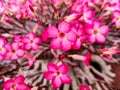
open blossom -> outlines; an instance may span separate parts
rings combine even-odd
[[[25,78],[21,75],[17,76],[15,78],[11,79],[9,79],[6,81],[5,82],[3,85],[4,90],[30,90],[30,89],[24,82]]]
[[[112,60],[113,57],[111,56],[115,54],[120,54],[120,50],[116,50],[119,48],[116,46],[114,46],[110,48],[105,48],[101,49],[102,54],[100,55],[104,58],[106,58]]]
[[[20,48],[19,44],[17,43],[11,43],[13,44],[8,44],[4,47],[6,47],[8,52],[7,51],[6,58],[6,59],[10,59],[15,60],[19,58],[20,57],[24,56],[24,50]]]
[[[4,38],[0,38],[0,61],[4,58],[7,51],[5,47],[6,43],[6,42]]]
[[[58,66],[52,63],[48,63],[48,67],[47,65],[48,71],[44,73],[44,78],[49,79],[47,80],[52,80],[52,84],[54,88],[58,88],[63,84],[70,84],[71,83],[71,79],[69,75],[67,74],[68,70],[68,66],[64,64],[62,64]]]
[[[23,38],[23,43],[24,41],[25,47],[23,47],[27,50],[33,49],[31,50],[37,50],[38,48],[38,46],[41,42],[40,38],[36,37],[34,33],[29,33],[28,35]]]
[[[105,40],[105,36],[109,31],[109,30],[108,26],[104,25],[102,26],[98,20],[93,21],[93,24],[86,29],[86,33],[88,34],[88,41],[91,43],[97,42],[98,43],[104,43],[106,39]]]
[[[50,43],[51,48],[56,49],[62,49],[63,51],[67,51],[71,49],[72,43],[73,42],[77,41],[76,40],[76,36],[74,32],[72,31],[71,30],[70,24],[68,22],[62,21],[58,26],[58,28],[57,28],[54,26],[52,26],[48,27],[48,33],[50,38],[52,38],[51,45]]]
[[[120,11],[116,10],[113,12],[113,14],[112,21],[115,25],[118,29],[120,26]]]
[[[78,22],[80,21],[74,20],[75,21],[71,22],[72,28],[71,30],[74,32],[75,32],[77,40],[72,44],[72,49],[75,50],[80,49],[82,42],[84,42],[86,38],[85,35],[83,25]]]

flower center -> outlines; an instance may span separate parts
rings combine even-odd
[[[61,74],[60,73],[58,70],[56,73],[57,76]]]
[[[65,35],[62,31],[59,35],[60,38],[64,38],[65,36]]]
[[[33,40],[30,40],[31,45],[33,42]]]
[[[77,39],[81,38],[80,37],[80,35],[76,34]]]
[[[11,50],[11,53],[14,54],[15,52],[15,50]]]
[[[94,34],[98,34],[98,30],[94,30],[93,34],[94,32]]]
[[[2,51],[2,47],[0,47],[0,51]]]
[[[15,84],[12,84],[11,88],[14,89],[16,89],[17,85],[18,84],[13,83]]]
[[[120,17],[117,17],[116,20],[119,21],[120,21]]]

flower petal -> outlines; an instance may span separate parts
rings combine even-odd
[[[71,45],[70,41],[66,38],[65,37],[62,41],[61,47],[63,51],[67,51],[71,49]]]
[[[59,66],[58,65],[58,70],[62,73],[64,74],[68,72],[68,66],[64,64],[63,64]]]
[[[14,83],[24,83],[25,78],[21,75],[18,76],[14,78]]]
[[[58,70],[58,69],[57,65],[56,65],[52,63],[48,63],[47,67],[48,69],[48,71],[54,72]]]
[[[23,83],[24,84],[19,84],[19,86],[14,90],[31,90],[27,85]]]
[[[11,85],[12,87],[13,81],[14,80],[10,79],[6,81],[3,85],[4,89],[6,90],[10,89]]]
[[[71,32],[66,33],[66,38],[71,41],[73,42],[76,41],[76,34],[74,32],[70,31]]]
[[[44,78],[48,79],[49,80],[54,78],[55,77],[54,72],[49,71],[44,73]]]
[[[69,32],[70,30],[70,24],[68,22],[64,21],[62,21],[58,26],[59,33],[60,32]]]
[[[89,37],[88,35],[88,40],[90,43],[94,43],[95,41],[96,36],[94,35],[90,35]]]
[[[54,38],[56,38],[58,35],[58,30],[55,26],[52,26],[48,27],[47,31],[49,35],[49,37]]]
[[[65,74],[66,75],[62,75],[61,78],[62,82],[66,84],[70,84],[72,80],[71,79],[69,75]]]
[[[97,34],[96,37],[96,41],[99,43],[104,43],[106,39],[104,38],[106,37],[101,34]]]
[[[16,51],[16,52],[18,56],[23,56],[24,55],[24,51],[20,49]]]
[[[110,31],[109,30],[108,26],[103,26],[99,28],[99,32],[102,34],[106,34]]]
[[[54,77],[52,80],[52,84],[54,88],[59,88],[62,84],[61,78],[59,77]]]
[[[55,38],[57,39],[52,39],[51,44],[50,43],[51,48],[55,49],[59,49],[61,44],[61,39],[59,38]]]

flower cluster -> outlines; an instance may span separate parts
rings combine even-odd
[[[14,38],[14,42],[10,44],[11,43],[6,43],[8,42],[4,39],[6,38],[1,37],[0,40],[0,60],[7,60],[12,59],[10,60],[15,60],[19,58],[24,56],[25,55],[25,51],[28,50],[37,50],[38,48],[38,46],[41,42],[40,38],[36,37],[34,33],[29,33],[28,35],[24,36],[17,36]]]
[[[37,7],[35,5],[37,2],[37,0],[21,0],[23,1],[19,0],[1,0],[0,3],[0,9],[1,7],[0,12],[1,17],[2,15],[2,20],[7,20],[7,21],[11,20],[11,17],[15,17],[19,19],[28,18],[34,18],[35,16],[35,12],[37,11]]]

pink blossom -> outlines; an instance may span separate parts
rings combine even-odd
[[[20,76],[16,76],[16,77],[12,79],[8,79],[8,80],[4,82],[3,86],[4,90],[30,90],[30,89],[24,82],[25,78],[23,76],[19,75]]]
[[[72,23],[71,21],[72,29],[70,29],[74,32],[75,32],[77,38],[76,43],[75,41],[72,45],[72,49],[75,50],[80,49],[82,42],[84,42],[86,38],[83,25],[80,23],[78,22],[80,21],[74,20]]]
[[[23,41],[25,45],[25,49],[28,50],[32,49],[33,50],[37,50],[38,48],[38,46],[41,42],[40,38],[36,37],[34,33],[29,33],[28,35],[23,38]]]
[[[6,45],[7,51],[8,51],[6,55],[6,59],[11,59],[15,60],[19,58],[20,57],[24,56],[24,50],[20,48],[19,44],[17,43],[12,43],[11,45],[9,44]]]
[[[46,41],[49,37],[47,30],[45,29],[42,33],[41,37],[42,41]]]
[[[6,40],[4,38],[0,38],[0,61],[4,59],[2,58],[4,58],[7,51],[5,47],[6,43]]]
[[[58,88],[63,84],[70,84],[71,83],[71,79],[69,75],[67,74],[68,70],[68,66],[64,64],[62,64],[58,66],[52,63],[48,63],[48,66],[47,64],[48,71],[44,73],[44,78],[49,79],[47,80],[52,80],[52,84],[54,88]]]
[[[115,10],[113,13],[112,21],[115,25],[118,29],[120,26],[120,11]]]
[[[90,86],[81,85],[79,88],[79,90],[91,90],[90,87]]]
[[[102,26],[98,20],[97,20],[93,21],[93,22],[92,26],[88,26],[88,27],[86,31],[87,35],[88,33],[88,40],[91,44],[92,43],[96,42],[101,44],[105,42],[106,38],[105,40],[105,36],[109,31],[109,30],[108,26],[104,25]]]
[[[51,45],[50,43],[51,48],[56,49],[62,49],[63,51],[67,51],[71,49],[72,43],[73,42],[77,41],[76,40],[76,36],[74,32],[72,31],[71,30],[70,24],[68,22],[62,21],[58,26],[58,28],[57,28],[54,26],[52,26],[48,27],[48,33],[50,38],[52,38]]]
[[[120,50],[116,50],[119,48],[116,46],[114,46],[110,48],[105,48],[101,49],[102,54],[100,55],[104,58],[106,58],[112,60],[113,58],[112,54],[113,55],[116,54],[120,54]]]

